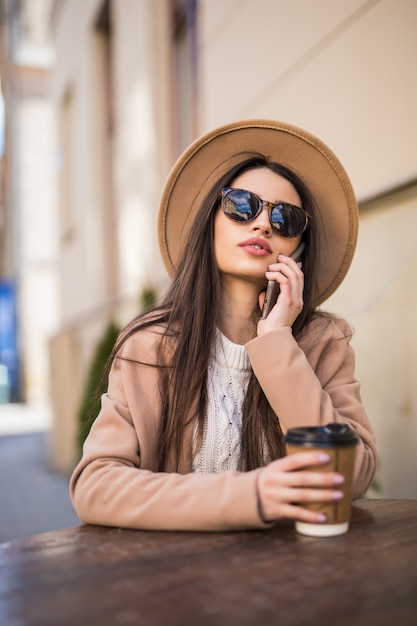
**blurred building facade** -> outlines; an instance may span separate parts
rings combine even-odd
[[[49,355],[45,347],[50,336],[58,327],[56,205],[56,178],[53,165],[53,158],[56,140],[53,103],[50,96],[50,73],[53,62],[53,52],[49,22],[52,0],[35,1],[25,0],[0,0],[0,73],[2,110],[1,114],[0,189],[0,363],[9,369],[9,392],[4,399],[21,400],[41,406],[49,403],[50,392]]]
[[[417,274],[417,123],[417,86],[408,69],[417,57],[417,3],[413,0],[240,0],[52,0],[49,22],[55,58],[50,85],[50,99],[55,117],[54,180],[58,190],[55,206],[59,308],[56,327],[49,335],[48,351],[51,365],[51,398],[54,416],[51,461],[55,468],[67,471],[76,463],[77,411],[90,358],[110,318],[122,325],[140,310],[140,293],[150,286],[160,293],[168,283],[157,245],[156,222],[159,197],[168,171],[184,148],[200,134],[220,124],[244,118],[277,118],[305,128],[323,139],[340,158],[350,176],[360,204],[360,231],[356,255],[346,281],[323,307],[346,317],[355,329],[354,343],[364,402],[375,429],[380,456],[378,477],[384,497],[417,497],[417,387],[414,383],[417,363],[417,337],[414,331],[417,301],[414,285]]]

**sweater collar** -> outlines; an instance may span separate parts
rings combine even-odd
[[[221,364],[225,366],[229,369],[249,371],[251,369],[249,356],[244,345],[236,344],[231,341],[218,329],[216,329],[215,344],[215,359]]]

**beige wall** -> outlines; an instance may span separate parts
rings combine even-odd
[[[417,387],[416,383],[417,359],[417,334],[415,330],[415,323],[417,312],[417,292],[415,288],[417,272],[417,185],[402,192],[363,206],[357,251],[348,276],[338,292],[325,303],[325,307],[344,314],[355,330],[353,342],[357,357],[357,377],[361,381],[363,400],[375,430],[380,458],[377,476],[386,497],[417,497]]]
[[[105,140],[105,74],[102,44],[94,27],[102,4],[101,0],[72,1],[64,0],[55,15],[54,34],[57,61],[53,85],[53,94],[58,120],[57,152],[61,160],[60,180],[65,186],[59,205],[61,216],[60,256],[61,286],[61,328],[49,343],[53,363],[63,362],[67,371],[72,370],[72,377],[54,372],[53,381],[54,426],[51,441],[51,464],[63,471],[71,469],[76,457],[74,421],[91,355],[109,316],[113,316],[122,324],[138,313],[140,288],[149,282],[162,290],[167,279],[158,252],[156,230],[156,213],[162,185],[170,166],[168,159],[170,152],[167,127],[169,118],[169,72],[168,3],[163,0],[124,0],[111,3],[112,41],[110,48],[111,64],[110,106],[112,111],[114,129],[111,146]],[[108,208],[109,193],[113,204],[113,223],[107,223],[103,207]],[[110,172],[105,171],[104,152],[109,148]],[[109,280],[110,270],[116,274]],[[79,349],[70,350],[75,344]]]
[[[416,190],[412,185],[406,193],[393,193],[400,184],[417,179],[417,83],[410,79],[411,60],[417,58],[417,2],[407,0],[199,0],[199,98],[196,104],[201,133],[230,120],[251,117],[270,117],[294,123],[318,135],[334,150],[346,167],[361,202],[361,219],[357,254],[345,283],[325,306],[347,318],[355,328],[354,344],[364,400],[376,432],[381,459],[378,476],[387,497],[416,497],[417,408],[412,376],[416,365],[416,340],[412,322],[417,313],[417,303],[413,288],[416,272],[415,238]],[[54,83],[54,96],[57,107],[69,88],[73,93],[74,209],[76,227],[74,237],[62,252],[62,334],[70,327],[78,332],[84,346],[74,366],[82,377],[97,335],[85,321],[86,316],[101,319],[117,308],[119,319],[126,321],[134,312],[141,285],[149,280],[162,287],[167,279],[159,257],[155,229],[156,208],[163,183],[172,161],[172,94],[168,0],[113,0],[113,38],[115,135],[112,185],[116,210],[117,247],[117,290],[110,296],[103,273],[109,251],[102,241],[102,181],[96,159],[100,144],[100,109],[96,109],[101,77],[97,77],[97,48],[91,33],[100,0],[64,1],[55,25],[58,61]],[[370,203],[365,201],[386,192],[386,198]],[[71,386],[63,384],[62,394],[72,394]]]
[[[17,157],[16,178],[17,193],[14,208],[20,241],[19,268],[19,322],[22,360],[23,396],[28,404],[47,405],[50,392],[49,362],[45,344],[58,327],[59,322],[58,310],[56,261],[57,257],[56,234],[56,188],[52,166],[54,145],[54,136],[51,130],[53,111],[50,102],[44,93],[43,97],[34,97],[29,94],[22,95],[13,113],[18,116],[19,131],[15,145]]]
[[[60,174],[69,178],[61,192],[59,207],[61,222],[66,227],[61,229],[60,243],[61,281],[61,313],[63,326],[71,323],[75,316],[85,314],[105,297],[105,276],[101,269],[104,265],[104,253],[98,188],[101,181],[97,180],[99,152],[96,143],[96,129],[101,120],[95,106],[95,89],[97,85],[95,70],[96,59],[92,26],[100,3],[95,0],[88,0],[84,2],[63,2],[60,18],[55,33],[57,68],[55,72],[53,95],[58,117],[58,131],[57,152],[61,159],[62,167]]]
[[[162,275],[162,265],[157,252],[156,213],[161,186],[169,167],[166,154],[160,147],[165,138],[160,134],[167,122],[167,86],[169,68],[160,61],[161,49],[168,40],[166,2],[145,0],[120,0],[112,4],[113,41],[111,55],[113,83],[111,89],[114,129],[111,181],[103,180],[102,160],[104,147],[102,135],[102,81],[97,38],[94,27],[102,2],[98,0],[65,2],[56,27],[57,67],[54,86],[54,97],[59,117],[65,97],[70,92],[72,100],[71,125],[72,140],[71,151],[73,233],[70,237],[61,239],[61,259],[64,288],[62,292],[62,315],[64,324],[71,323],[74,317],[101,305],[111,296],[106,289],[106,268],[115,264],[118,271],[116,279],[117,297],[137,294],[141,284]],[[115,233],[117,258],[108,259],[109,249],[103,245],[103,188],[112,190],[116,216]],[[64,155],[62,128],[57,151]],[[78,279],[77,267],[82,273],[82,281]],[[166,10],[155,11],[155,6]],[[156,29],[159,36],[153,36]]]
[[[156,282],[163,272],[157,244],[156,223],[159,195],[170,164],[168,163],[169,145],[167,141],[167,129],[169,93],[168,40],[168,6],[166,2],[147,0],[139,2],[135,0],[114,3],[115,35],[115,105],[117,134],[115,156],[115,194],[119,220],[118,224],[119,232],[120,293],[136,294],[142,284]]]
[[[266,0],[207,0],[202,2],[201,57],[203,69],[201,126],[204,131],[230,120],[257,117],[281,119],[307,129],[324,140],[341,159],[349,173],[359,198],[366,198],[416,176],[417,152],[417,81],[411,78],[410,69],[417,56],[417,3],[413,0]]]

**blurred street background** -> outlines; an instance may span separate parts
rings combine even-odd
[[[68,492],[68,477],[52,471],[48,464],[48,443],[51,422],[50,409],[44,407],[31,408],[24,404],[0,404],[0,543],[55,529],[73,526],[80,523],[72,507]]]

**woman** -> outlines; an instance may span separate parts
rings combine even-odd
[[[288,428],[337,422],[349,424],[360,437],[355,468],[355,498],[364,494],[373,478],[376,451],[372,429],[361,403],[359,385],[354,376],[354,357],[350,342],[352,331],[346,322],[316,309],[337,288],[349,268],[356,242],[358,218],[356,201],[348,177],[336,157],[321,141],[302,130],[280,122],[258,120],[228,124],[200,138],[181,157],[170,174],[161,199],[159,218],[159,243],[165,263],[173,281],[163,301],[156,309],[133,320],[120,336],[111,356],[108,390],[102,397],[102,408],[85,443],[83,457],[71,477],[71,498],[83,522],[133,528],[177,530],[222,530],[268,527],[282,518],[322,524],[326,517],[302,506],[306,502],[339,500],[343,476],[311,469],[328,461],[327,455],[309,451],[285,457],[284,435]],[[268,315],[260,319],[267,281],[275,281],[280,286],[279,298]],[[305,246],[302,262],[290,258],[302,242]]]

